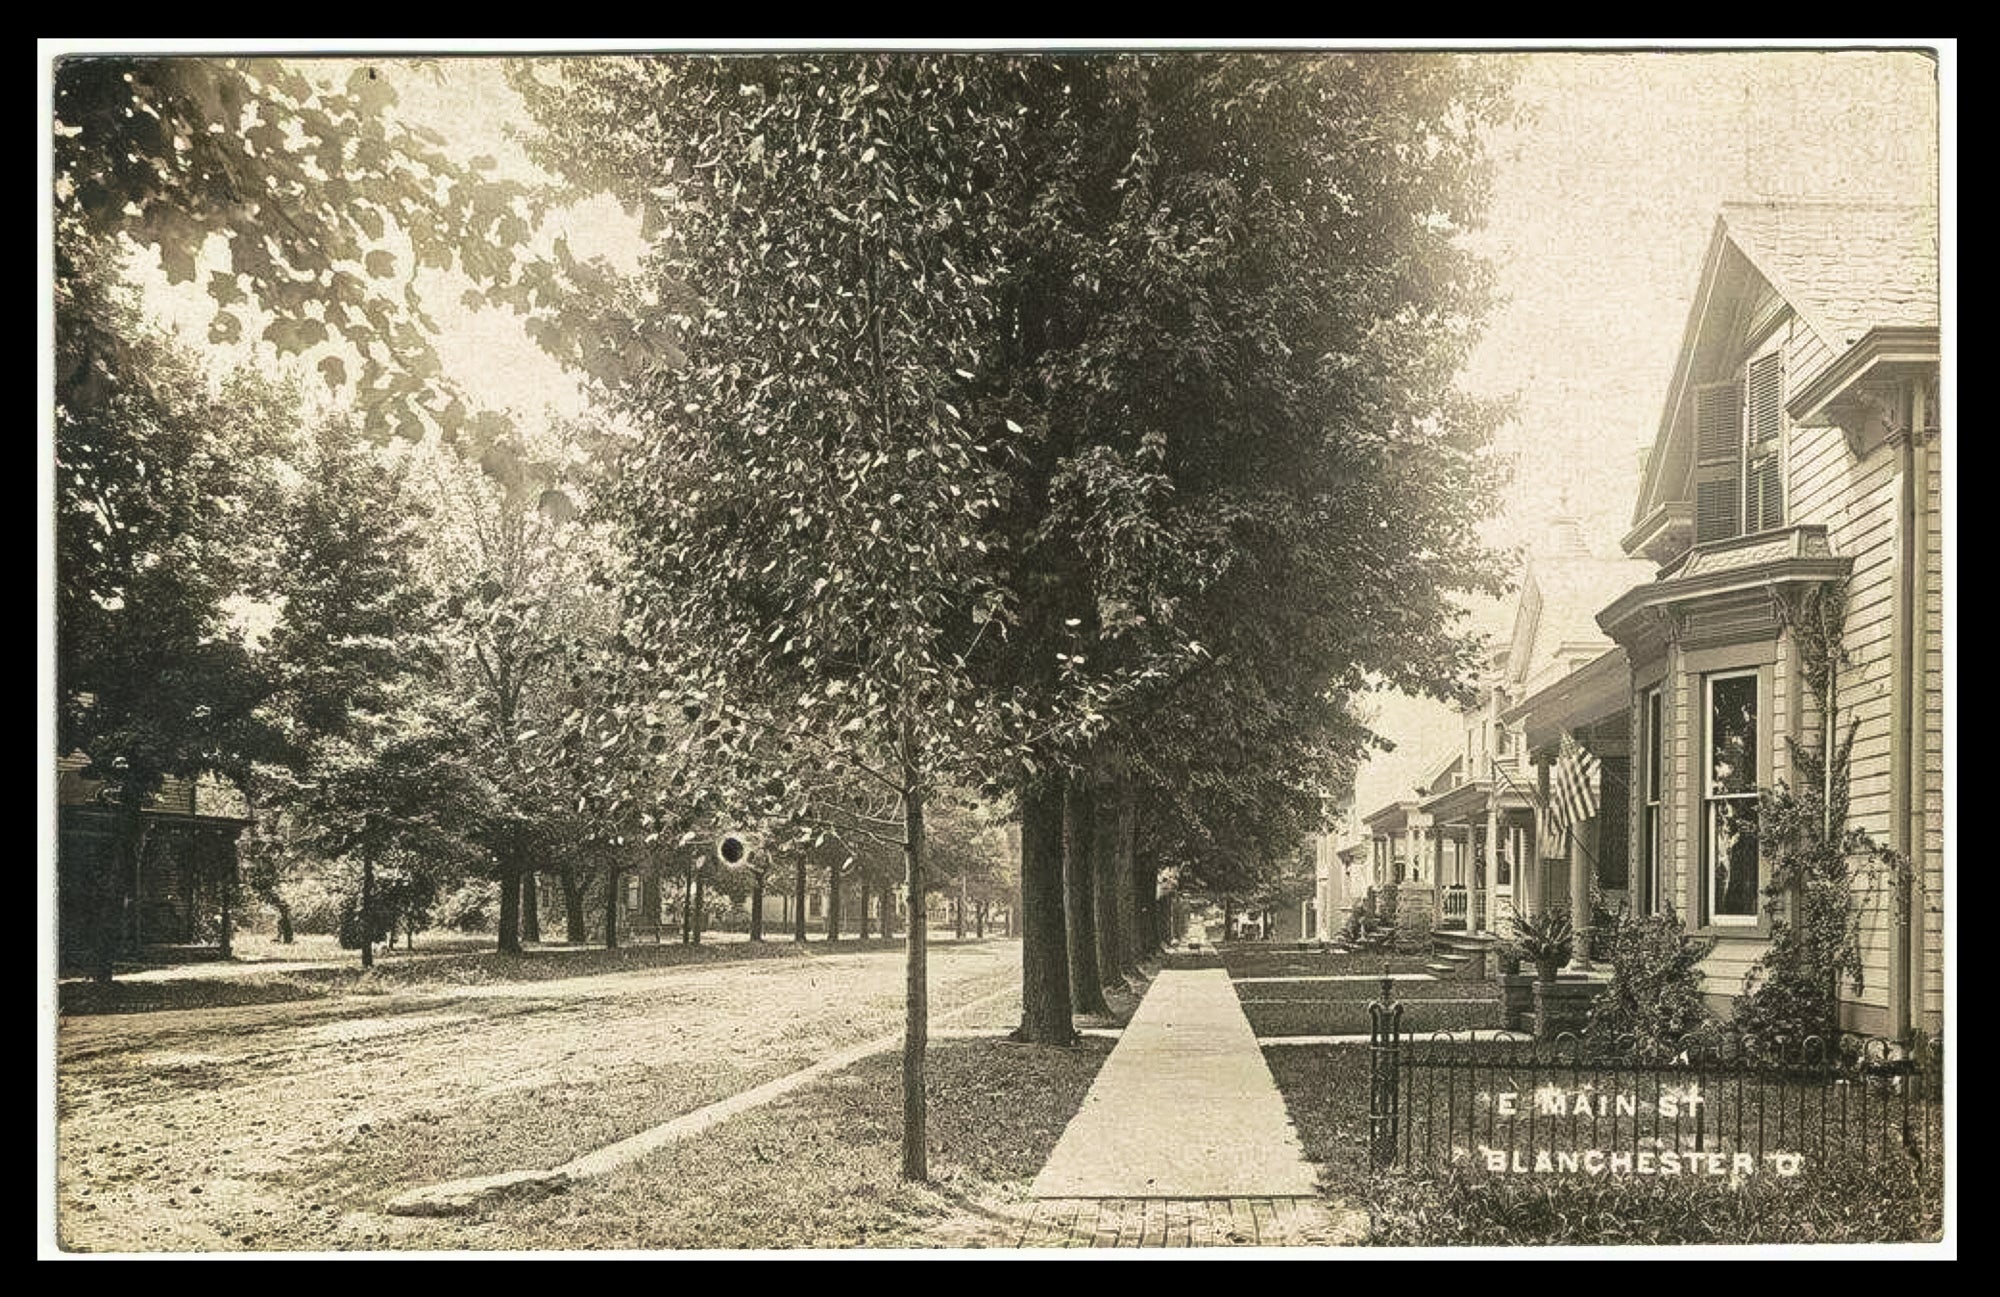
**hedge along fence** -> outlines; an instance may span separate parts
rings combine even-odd
[[[1262,1039],[1322,1035],[1366,1037],[1371,1029],[1367,1003],[1357,1001],[1300,1000],[1296,1001],[1244,999],[1242,1007],[1255,1035]],[[1498,1030],[1502,1025],[1499,1001],[1490,997],[1483,999],[1442,999],[1419,1001],[1413,1012],[1425,1031]]]
[[[1394,978],[1395,994],[1412,1003],[1410,1027],[1430,1032],[1501,1028],[1502,1016],[1497,989],[1490,983],[1464,979],[1437,979],[1422,971],[1421,960],[1401,970],[1375,956],[1366,975],[1344,960],[1338,972],[1322,972],[1286,966],[1284,972],[1232,972],[1234,989],[1254,1033],[1261,1038],[1331,1035],[1366,1035],[1370,1032],[1369,1004],[1376,994],[1385,968]]]
[[[1216,953],[1219,964],[1227,970],[1232,979],[1333,976],[1376,977],[1387,966],[1392,973],[1423,973],[1430,958],[1426,955],[1391,955],[1386,958],[1379,952],[1338,952],[1235,945],[1220,947]],[[1370,988],[1364,995],[1372,993],[1373,980],[1358,980],[1353,985]]]
[[[1405,1032],[1402,1005],[1371,1004],[1370,1151],[1376,1166],[1459,1167],[1500,1177],[1565,1175],[1686,1177],[1735,1184],[1752,1177],[1793,1178],[1814,1169],[1892,1167],[1936,1175],[1943,1153],[1943,1055],[1938,1042],[1920,1039],[1909,1046],[1853,1035],[1788,1043],[1713,1033],[1689,1038],[1662,1063],[1637,1062],[1628,1047],[1566,1035],[1550,1043],[1413,1039]]]

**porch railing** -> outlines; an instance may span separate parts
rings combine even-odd
[[[1465,926],[1468,915],[1468,894],[1466,888],[1459,884],[1452,884],[1443,889],[1441,915],[1445,926]]]

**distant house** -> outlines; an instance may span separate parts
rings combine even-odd
[[[240,795],[215,780],[168,779],[143,808],[141,831],[132,860],[120,860],[114,825],[115,809],[104,800],[104,785],[84,776],[88,759],[75,753],[57,760],[57,857],[58,959],[65,968],[97,962],[108,948],[114,955],[131,956],[147,948],[209,945],[227,954],[234,914],[240,903],[236,841],[250,821]]]
[[[1741,993],[1745,973],[1769,945],[1768,856],[1758,838],[1757,793],[1794,778],[1790,742],[1818,740],[1826,699],[1805,686],[1799,621],[1809,594],[1847,580],[1844,651],[1832,699],[1842,733],[1853,724],[1851,823],[1914,864],[1908,898],[1879,882],[1857,899],[1864,922],[1865,989],[1842,1005],[1847,1025],[1898,1036],[1913,1025],[1935,1030],[1943,1013],[1943,679],[1937,214],[1934,207],[1833,202],[1769,202],[1724,206],[1717,220],[1624,549],[1657,565],[1657,576],[1608,603],[1597,620],[1625,653],[1627,669],[1605,664],[1590,688],[1609,709],[1603,737],[1632,753],[1632,796],[1626,809],[1632,897],[1641,909],[1671,908],[1716,945],[1704,972],[1719,1003]]]
[[[1554,519],[1548,539],[1524,571],[1512,632],[1490,700],[1492,727],[1507,746],[1494,754],[1496,777],[1510,798],[1497,820],[1503,871],[1511,875],[1506,904],[1532,914],[1560,902],[1582,916],[1591,911],[1593,882],[1602,901],[1614,908],[1623,903],[1627,877],[1622,801],[1630,782],[1625,736],[1629,703],[1624,654],[1598,626],[1595,612],[1629,587],[1652,576],[1650,563],[1591,553],[1571,519]],[[1551,805],[1550,773],[1565,735],[1598,757],[1599,810],[1573,824],[1553,823],[1540,812]],[[1576,964],[1588,968],[1588,950],[1579,948]]]
[[[1533,770],[1523,702],[1606,653],[1620,653],[1594,621],[1597,608],[1652,571],[1647,564],[1592,553],[1575,519],[1558,514],[1526,561],[1520,578],[1509,635],[1489,656],[1476,700],[1461,713],[1459,745],[1439,757],[1416,791],[1416,799],[1385,806],[1366,818],[1376,845],[1377,883],[1389,881],[1398,860],[1405,862],[1397,880],[1421,885],[1417,896],[1406,887],[1399,902],[1428,907],[1439,932],[1473,934],[1497,931],[1512,905],[1539,906],[1547,899],[1569,895],[1565,844],[1537,841],[1537,807],[1546,799]],[[1621,692],[1612,701],[1622,731],[1625,701]]]

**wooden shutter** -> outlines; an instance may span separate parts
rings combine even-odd
[[[1696,544],[1729,538],[1742,533],[1743,384],[1733,381],[1698,387],[1696,399],[1695,540]]]
[[[1767,530],[1784,526],[1782,477],[1783,383],[1783,353],[1774,352],[1752,361],[1747,371],[1746,418],[1745,527],[1749,530]]]

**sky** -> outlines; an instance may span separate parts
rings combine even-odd
[[[1613,557],[1631,521],[1643,453],[1653,438],[1717,209],[1723,201],[1764,197],[1913,198],[1947,185],[1942,205],[1950,293],[1955,136],[1948,112],[1955,86],[1955,45],[1907,39],[1867,48],[1791,47],[1748,51],[1712,44],[1658,50],[1475,48],[1475,57],[1517,57],[1519,120],[1493,137],[1494,174],[1488,223],[1472,242],[1496,263],[1502,299],[1462,381],[1468,392],[1514,399],[1517,415],[1497,436],[1516,471],[1502,515],[1484,521],[1489,542],[1514,551],[1532,545],[1556,512],[1575,514],[1593,551]],[[545,406],[570,414],[582,405],[574,384],[501,312],[466,312],[446,284],[429,301],[441,324],[440,357],[492,405],[533,416]],[[402,109],[451,137],[467,154],[492,153],[508,166],[527,166],[505,129],[519,109],[494,63],[446,59],[442,76],[398,76]],[[1399,746],[1364,769],[1356,793],[1363,812],[1402,795],[1454,740],[1452,714],[1437,703],[1386,695],[1375,700],[1376,728]],[[628,267],[639,251],[632,224],[607,200],[562,214],[559,229],[584,256],[595,250]],[[157,298],[163,314],[202,334],[213,305],[192,290]],[[337,45],[388,62],[395,53],[465,51],[474,46],[372,41]],[[1503,635],[1511,623],[1511,601],[1474,607],[1473,624]],[[255,49],[322,52],[326,44],[260,43]],[[66,42],[61,48],[135,48],[134,42]]]

